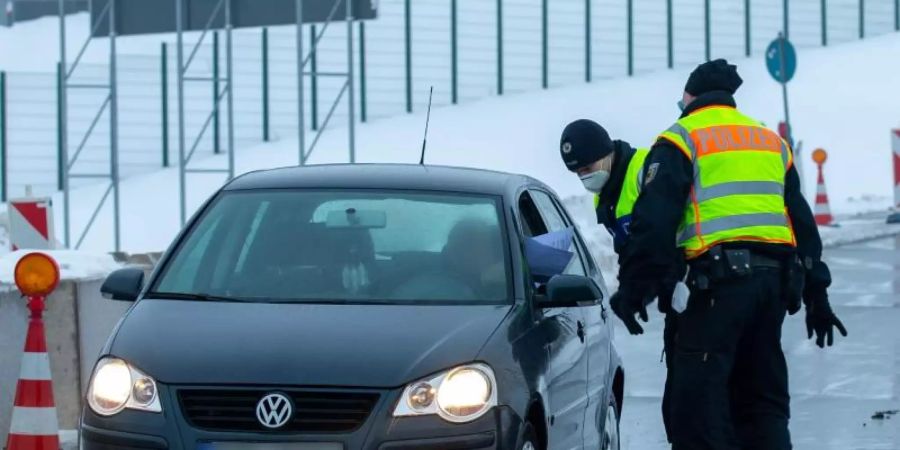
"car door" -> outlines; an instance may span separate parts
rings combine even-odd
[[[610,357],[612,325],[609,312],[603,303],[604,299],[599,299],[596,305],[581,308],[584,314],[587,345],[587,364],[588,368],[587,393],[588,403],[585,416],[584,441],[585,448],[599,448],[602,434],[602,429],[608,404],[608,393],[612,380],[610,376]],[[575,229],[576,233],[574,250],[583,263],[588,276],[593,279],[606,293],[605,283],[601,273],[569,215],[561,203],[551,194],[543,193],[543,196],[535,195],[536,201],[550,203],[560,212],[567,224]]]
[[[585,321],[583,308],[567,307],[563,308],[548,308],[537,311],[539,332],[544,336],[544,346],[548,354],[548,363],[545,373],[547,390],[545,402],[548,409],[548,447],[554,449],[583,449],[584,416],[587,405],[587,367]],[[542,207],[535,199],[540,192],[533,191],[521,194],[520,205],[523,222],[528,229],[525,233],[535,236],[549,232],[565,229],[566,225],[561,215],[553,208]],[[582,262],[576,255],[564,272],[570,274],[583,274]]]

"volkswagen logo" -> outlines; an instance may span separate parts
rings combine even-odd
[[[262,398],[258,403],[256,409],[257,420],[266,428],[274,429],[282,427],[290,420],[293,415],[293,405],[288,397],[279,393],[272,393]]]

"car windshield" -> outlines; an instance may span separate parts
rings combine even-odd
[[[508,246],[501,220],[499,198],[488,196],[387,191],[354,191],[267,190],[259,191],[226,192],[216,199],[177,248],[147,298],[183,298],[261,302],[436,303],[495,303],[508,301],[510,281],[508,262]]]

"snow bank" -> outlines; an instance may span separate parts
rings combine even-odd
[[[834,227],[821,227],[819,228],[823,243],[826,248],[833,247],[869,240],[893,236],[900,234],[900,224],[886,224],[886,214],[879,214],[870,217],[849,219],[840,221],[838,226]]]
[[[604,79],[592,83],[492,98],[450,107],[437,107],[433,112],[426,161],[430,163],[495,169],[531,175],[548,183],[563,197],[584,195],[579,181],[565,170],[558,157],[559,132],[569,121],[587,117],[603,123],[614,137],[624,139],[637,146],[649,146],[657,135],[678,117],[676,105],[691,67],[679,67],[630,78]],[[900,123],[900,85],[895,79],[900,67],[900,37],[897,33],[846,44],[800,51],[798,73],[790,85],[791,112],[796,137],[804,142],[797,159],[804,164],[804,177],[807,193],[814,192],[815,173],[808,157],[811,149],[822,146],[830,151],[825,176],[833,213],[842,214],[888,209],[892,202],[893,184],[889,130]],[[122,250],[132,252],[159,251],[166,248],[179,230],[178,173],[174,168],[125,179],[121,185]],[[357,127],[357,162],[417,162],[425,119],[423,112],[368,122]],[[773,126],[782,118],[781,89],[768,75],[761,54],[752,58],[736,59],[745,82],[737,96],[741,109]],[[46,31],[57,19],[45,18],[32,34],[27,26],[0,30],[0,66],[20,69],[37,60],[56,58],[48,53],[38,58],[33,55],[37,47],[53,52],[56,36]],[[238,148],[236,154],[236,173],[297,164],[297,140],[287,140]],[[98,185],[72,191],[72,238],[78,238],[106,188]],[[347,162],[346,128],[336,126],[326,131],[310,159],[310,163]],[[112,251],[112,211],[108,201],[81,248],[99,252]],[[225,181],[220,175],[188,175],[188,214]],[[157,50],[158,35],[151,46],[141,37],[121,40],[128,53]],[[205,156],[198,153],[191,164],[194,168],[225,167],[226,156]],[[87,15],[69,17],[72,45],[87,28]],[[62,237],[62,200],[59,194],[54,199],[58,239]],[[436,83],[436,91],[445,92],[449,87]],[[102,41],[91,45],[103,51]]]
[[[78,251],[60,250],[54,250],[45,252],[59,263],[61,280],[84,280],[99,279],[104,277],[111,272],[121,267],[119,263],[115,262],[112,256],[108,254]],[[0,286],[14,286],[14,273],[15,265],[21,257],[32,251],[29,250],[21,250],[0,256]]]
[[[605,80],[590,84],[491,98],[468,104],[434,109],[426,159],[427,163],[487,168],[532,175],[550,184],[563,198],[585,193],[580,183],[559,161],[558,144],[560,130],[571,120],[586,117],[601,121],[613,135],[639,146],[650,145],[655,135],[677,119],[676,103],[690,68],[679,69],[625,79]],[[888,209],[893,188],[889,129],[897,124],[896,104],[900,101],[900,84],[893,79],[900,66],[900,35],[894,35],[801,53],[801,67],[790,88],[795,129],[805,148],[797,160],[804,161],[807,192],[814,192],[814,171],[809,163],[808,149],[823,145],[830,153],[825,175],[834,213]],[[123,251],[157,251],[166,248],[178,230],[178,173],[174,168],[124,180],[122,184]],[[425,116],[420,113],[368,122],[357,128],[357,162],[418,162]],[[746,82],[737,96],[739,104],[749,114],[775,125],[781,116],[780,90],[767,74],[761,57],[736,61]],[[236,173],[296,164],[297,140],[290,139],[236,150]],[[313,164],[348,161],[346,129],[338,127],[326,131],[309,160]],[[77,236],[104,192],[104,186],[84,187],[73,192],[73,236]],[[219,175],[188,175],[188,212],[193,211],[225,181]],[[99,251],[111,251],[112,220],[109,206],[105,207],[81,248]],[[226,156],[197,157],[193,167],[225,167]],[[867,89],[835,89],[850,81]],[[61,217],[62,198],[54,199],[57,217]]]

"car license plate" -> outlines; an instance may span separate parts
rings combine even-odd
[[[313,442],[275,443],[244,442],[212,442],[208,443],[203,443],[199,444],[197,450],[343,450],[343,444],[339,443]]]

